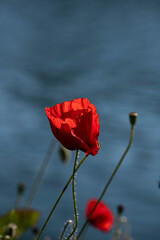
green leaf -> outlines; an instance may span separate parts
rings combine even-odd
[[[18,231],[18,236],[19,236],[28,229],[36,224],[40,217],[40,212],[36,210],[27,208],[22,208],[24,209],[14,209],[12,210],[8,213],[2,216],[0,216],[0,234],[4,234],[5,229],[9,223],[13,223],[17,225]]]

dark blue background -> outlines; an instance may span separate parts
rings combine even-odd
[[[84,209],[87,199],[94,197],[98,197],[122,154],[128,142],[130,130],[128,118],[128,112],[137,111],[139,116],[136,126],[134,143],[123,164],[103,199],[116,214],[116,206],[122,203],[125,207],[125,214],[130,221],[133,240],[159,240],[160,234],[160,191],[157,187],[160,173],[159,161],[160,157],[159,139],[160,121],[160,20],[160,1],[115,1],[95,1],[83,1],[19,0],[0,0],[0,128],[0,189],[1,193],[0,202],[0,212],[4,213],[12,208],[15,200],[17,182],[24,181],[27,185],[26,197],[49,145],[52,135],[45,113],[45,108],[67,100],[80,97],[86,97],[96,106],[100,119],[101,130],[99,139],[102,146],[98,154],[94,157],[90,156],[78,172],[77,179],[77,190],[79,221],[79,227],[84,223]],[[73,153],[71,162],[67,165],[60,163],[57,147],[53,156],[32,206],[41,210],[42,216],[39,226],[42,226],[57,197],[72,171]],[[71,199],[71,191],[69,187],[49,223],[44,234],[50,235],[54,240],[58,239],[64,223],[68,219],[73,218],[73,205]],[[84,239],[108,239],[105,235],[90,227]],[[84,157],[82,152],[80,158]]]

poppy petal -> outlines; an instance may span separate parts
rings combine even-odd
[[[89,221],[91,225],[92,225],[96,228],[104,232],[107,232],[111,230],[113,226],[114,222],[114,216],[110,208],[106,204],[101,201],[98,204],[96,208],[92,214],[92,212],[98,200],[99,199],[92,199],[88,201],[86,205],[85,214],[86,218],[90,217],[89,218]]]
[[[67,101],[60,104],[56,104],[56,105],[50,108],[46,107],[45,111],[49,120],[52,131],[55,137],[60,141],[62,145],[70,150],[76,150],[78,149],[83,151],[87,154],[95,155],[98,153],[99,147],[98,143],[99,131],[100,126],[99,123],[99,117],[96,111],[96,107],[92,104],[90,102],[87,98],[78,98],[80,99],[75,99],[71,101]]]

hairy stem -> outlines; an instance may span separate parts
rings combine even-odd
[[[63,237],[66,230],[68,226],[68,225],[72,225],[72,229],[74,229],[74,224],[72,220],[68,220],[65,225],[61,235],[60,238],[60,240],[63,240]],[[75,239],[73,235],[73,240]]]
[[[127,153],[131,146],[133,140],[134,132],[134,126],[132,126],[131,129],[131,133],[128,145],[126,149],[118,163],[112,174],[104,188],[95,206],[91,212],[89,216],[82,227],[77,237],[77,240],[78,240],[86,227],[89,222],[89,220],[94,211],[99,203],[103,197],[110,184],[112,181],[120,166]]]
[[[50,218],[52,215],[59,202],[63,195],[65,191],[69,185],[74,175],[74,174],[72,174],[65,186],[59,196],[57,200],[49,214],[39,234],[37,238],[37,240],[39,240],[46,226],[50,219]],[[88,156],[89,155],[85,155],[85,156],[77,166],[75,170],[75,173],[77,172],[79,168]]]
[[[72,186],[73,201],[74,207],[74,216],[75,222],[73,230],[69,236],[68,235],[67,240],[69,240],[72,235],[73,235],[77,228],[78,224],[78,218],[77,209],[76,200],[75,185],[75,172],[77,164],[79,152],[78,149],[76,153],[75,161],[73,169],[73,173]]]

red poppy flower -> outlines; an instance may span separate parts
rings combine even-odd
[[[94,211],[91,216],[90,215],[92,211],[95,206],[97,202],[97,199],[92,199],[87,202],[87,203],[85,211],[86,218],[90,217],[88,222],[96,228],[104,232],[107,232],[111,230],[114,224],[114,216],[112,212],[106,204],[101,201],[99,203]]]
[[[49,120],[52,131],[54,135],[61,143],[65,147],[70,150],[81,150],[87,154],[95,155],[98,153],[99,147],[98,141],[99,131],[100,126],[99,123],[99,117],[96,111],[96,107],[92,104],[90,102],[87,98],[78,98],[80,99],[75,99],[71,101],[66,101],[60,104],[58,104],[50,108],[46,107],[45,111]]]

